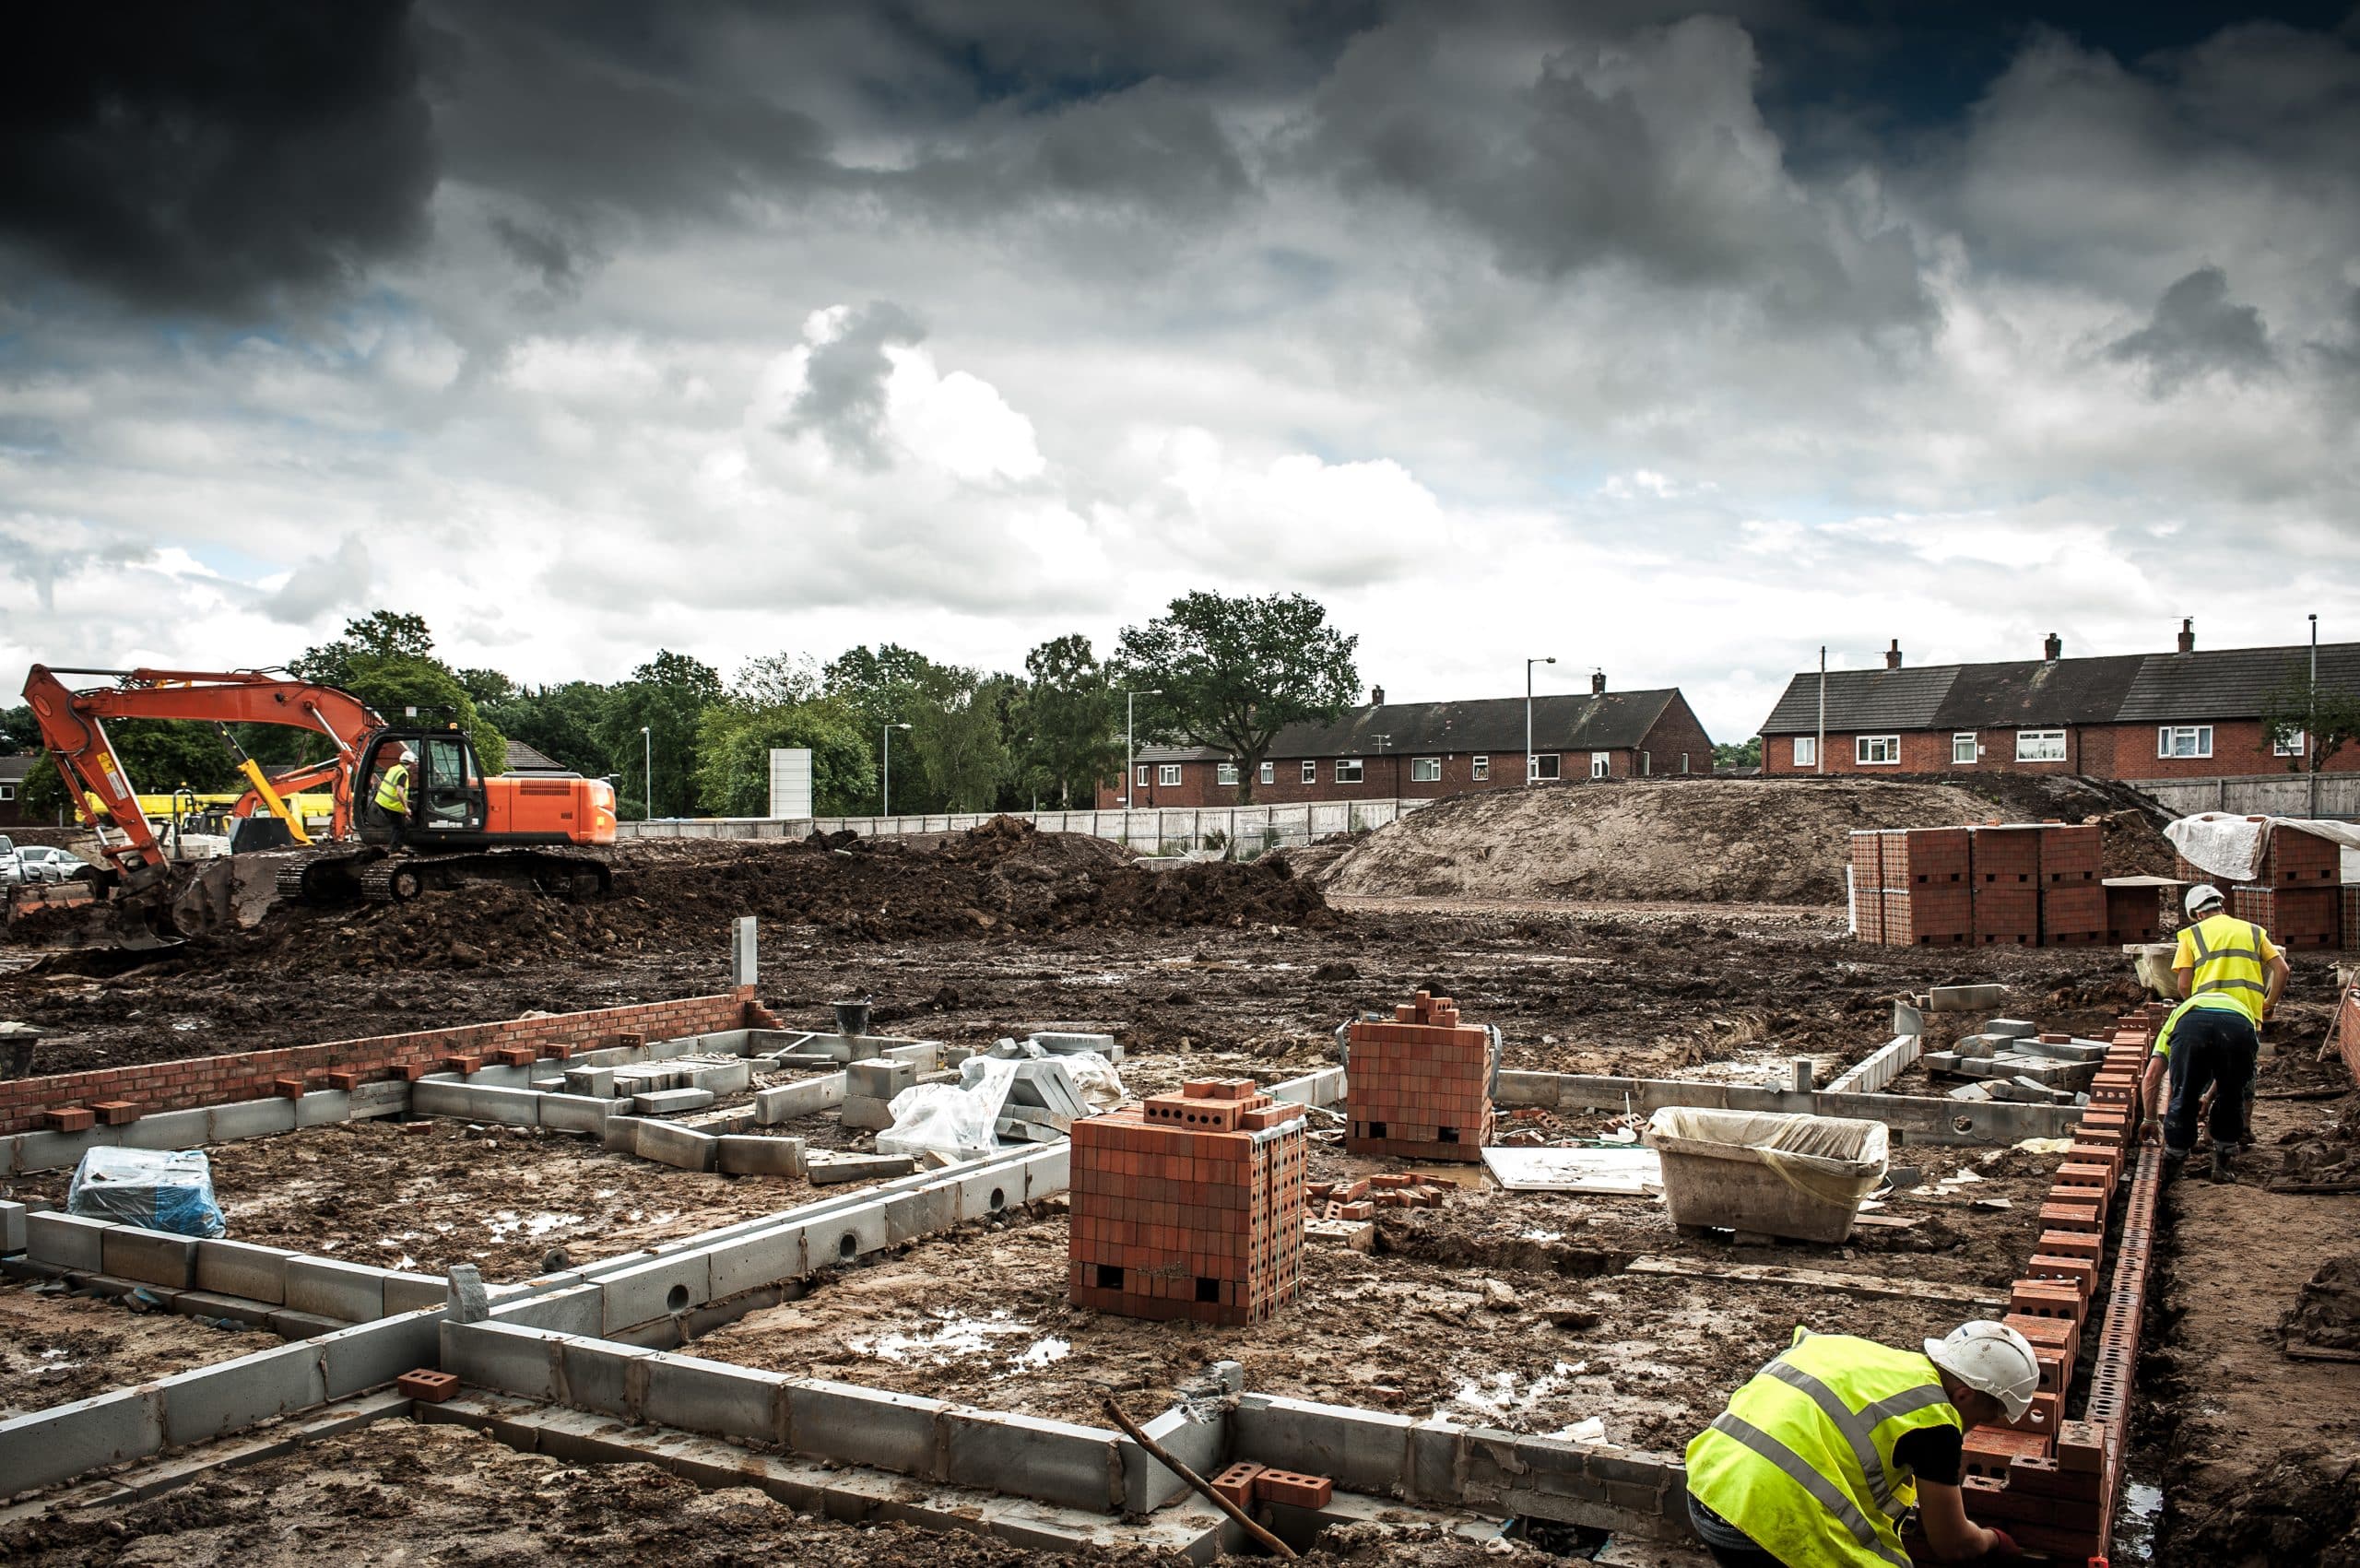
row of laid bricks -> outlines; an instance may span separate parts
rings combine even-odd
[[[625,1007],[341,1041],[313,1045],[0,1081],[0,1135],[43,1127],[82,1131],[108,1114],[113,1126],[147,1111],[189,1109],[241,1100],[300,1094],[310,1087],[347,1088],[399,1075],[413,1081],[434,1071],[477,1071],[488,1058],[520,1065],[591,1047],[774,1024],[748,986],[734,992]]]
[[[2165,1008],[2152,1004],[2119,1019],[2084,1112],[2040,1213],[2043,1231],[2024,1277],[2014,1282],[2006,1321],[2031,1340],[2041,1367],[2041,1388],[2025,1418],[2005,1428],[1979,1427],[1967,1435],[1965,1455],[1969,1516],[1999,1522],[2024,1548],[2081,1559],[2103,1556],[2127,1418],[2128,1357],[2135,1358],[2137,1321],[2143,1309],[2146,1228],[2142,1216],[2127,1220],[2108,1300],[2095,1301],[2107,1221],[2123,1177],[2134,1161],[2142,1110],[2137,1087]],[[2070,1382],[2091,1316],[2102,1307],[2104,1326],[2089,1397],[2080,1421],[2063,1420]],[[2153,1198],[2133,1183],[2134,1209],[2143,1195],[2150,1215]]]

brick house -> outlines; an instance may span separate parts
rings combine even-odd
[[[1294,725],[1280,732],[1264,760],[1252,795],[1257,804],[1430,797],[1521,784],[1525,771],[1526,701],[1519,697],[1427,703],[1386,703],[1379,687],[1370,704],[1346,711],[1331,725]],[[1710,773],[1712,745],[1678,689],[1610,693],[1597,673],[1589,693],[1536,696],[1531,704],[1535,775],[1541,781]],[[1162,746],[1140,747],[1135,757],[1133,803],[1139,807],[1230,806],[1236,799],[1237,764],[1219,749]],[[1118,777],[1102,781],[1096,803],[1103,810],[1124,805]]]
[[[1936,773],[1965,770],[2048,772],[2138,781],[2281,772],[2300,765],[2302,740],[2276,749],[2263,736],[2262,713],[2273,692],[2307,673],[2310,648],[2301,645],[2197,652],[2191,622],[2183,622],[2176,652],[2067,659],[2051,633],[2038,661],[1906,667],[1896,639],[1882,669],[1830,671],[1825,676],[1825,768],[1817,765],[1821,676],[1816,670],[1798,673],[1762,727],[1764,773]],[[2321,644],[2317,664],[2321,688],[2360,692],[2360,643]],[[2347,748],[2329,761],[2329,772],[2360,770],[2360,749]]]
[[[0,831],[11,827],[31,825],[33,820],[26,812],[26,796],[29,775],[36,759],[30,754],[0,757]]]

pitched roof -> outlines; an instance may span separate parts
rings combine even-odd
[[[2114,719],[2143,659],[2142,654],[1961,666],[1932,722],[1935,728],[1953,729],[2106,723]]]
[[[539,751],[526,743],[511,738],[507,740],[506,771],[507,774],[569,777],[579,776],[574,770]]]
[[[1916,729],[1930,727],[1961,667],[1953,665],[1896,669],[1830,670],[1825,674],[1826,725],[1831,730]],[[1815,670],[1797,674],[1759,731],[1763,734],[1812,734],[1819,726],[1820,674]]]
[[[1457,701],[1377,704],[1349,709],[1328,725],[1301,724],[1281,728],[1266,755],[1268,760],[1443,753],[1518,753],[1526,741],[1526,701],[1521,697]],[[1530,706],[1535,749],[1552,751],[1628,749],[1638,748],[1670,705],[1681,698],[1677,688],[1650,690],[1535,696]],[[1228,756],[1221,749],[1159,745],[1137,749],[1139,761],[1221,760]]]
[[[0,782],[18,782],[29,776],[35,760],[32,754],[0,756]]]
[[[2289,682],[2307,679],[2309,650],[2306,645],[2157,654],[2144,658],[2116,716],[2123,723],[2258,717],[2272,695]],[[2323,644],[2319,650],[2319,678],[2322,688],[2360,692],[2360,643]]]

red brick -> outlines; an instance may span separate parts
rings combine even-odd
[[[1254,1494],[1259,1500],[1309,1509],[1326,1508],[1332,1498],[1334,1484],[1331,1478],[1265,1468],[1254,1479]]]
[[[1249,1510],[1255,1499],[1255,1482],[1266,1468],[1251,1461],[1240,1461],[1231,1465],[1209,1480],[1215,1492],[1242,1510]]]
[[[458,1392],[459,1381],[454,1374],[433,1369],[419,1369],[402,1375],[395,1380],[396,1392],[412,1399],[436,1403],[447,1401]]]
[[[100,1125],[111,1126],[128,1125],[136,1121],[141,1114],[139,1104],[127,1101],[95,1101],[89,1102],[88,1108],[97,1114]]]
[[[96,1114],[92,1110],[77,1107],[49,1108],[41,1113],[41,1124],[44,1128],[63,1132],[78,1132],[89,1129],[97,1121]]]

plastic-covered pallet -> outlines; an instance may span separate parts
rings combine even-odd
[[[87,1150],[69,1185],[67,1210],[71,1215],[201,1238],[219,1238],[227,1228],[211,1183],[208,1159],[202,1150],[167,1151],[103,1147]]]

